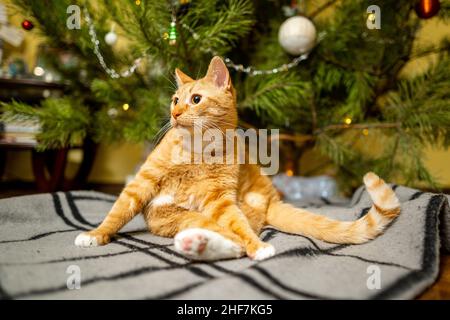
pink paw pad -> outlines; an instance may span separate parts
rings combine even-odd
[[[242,247],[216,232],[207,229],[197,228],[190,228],[182,231],[175,235],[174,242],[175,250],[189,258],[194,260],[205,261],[211,261],[223,259],[236,258],[242,256],[243,252]]]
[[[193,234],[195,235],[187,236],[181,239],[181,247],[183,251],[186,251],[198,254],[201,254],[206,248],[207,243],[207,239],[201,235],[197,234]]]

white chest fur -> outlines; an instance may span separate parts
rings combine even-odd
[[[170,205],[175,204],[180,207],[191,211],[197,210],[199,209],[199,205],[196,198],[194,194],[189,195],[189,197],[184,201],[176,202],[175,197],[169,194],[161,194],[157,196],[152,200],[152,206],[159,206]]]

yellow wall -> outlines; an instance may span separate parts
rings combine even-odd
[[[127,175],[133,173],[137,166],[144,156],[144,149],[143,145],[121,144],[123,145],[101,145],[91,174],[89,178],[90,182],[105,183],[123,183]],[[450,187],[450,154],[449,150],[436,150],[428,149],[426,152],[427,158],[426,162],[429,169],[438,179],[441,184],[446,187]],[[21,179],[31,181],[32,179],[30,156],[27,152],[9,152],[6,170],[6,179]],[[444,24],[436,19],[431,19],[424,22],[424,26],[419,35],[418,43],[420,44],[436,42],[445,35],[450,36],[450,26]],[[19,49],[9,53],[23,55],[32,68],[35,62],[38,42],[34,32],[28,32],[23,45]],[[404,72],[405,75],[413,74],[424,70],[428,65],[430,58],[423,58],[415,61],[409,64]],[[73,169],[79,161],[81,155],[74,153],[69,156],[69,166]],[[14,15],[10,21],[15,25],[20,26],[23,17]],[[4,4],[6,0],[0,0]]]
[[[450,150],[444,150],[428,148],[425,153],[425,162],[427,167],[436,179],[436,181],[444,187],[450,187]],[[424,21],[422,28],[419,33],[414,46],[423,46],[435,43],[446,37],[450,37],[450,25],[444,23],[438,19],[432,19]],[[412,76],[425,70],[431,64],[429,63],[436,60],[437,56],[434,55],[417,59],[414,60],[405,66],[404,70],[402,70],[402,75],[407,76]]]

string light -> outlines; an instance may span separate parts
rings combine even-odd
[[[377,16],[373,13],[370,13],[367,18],[368,20],[373,22],[374,20],[375,22],[376,17]]]
[[[33,71],[33,74],[36,76],[43,76],[45,72],[45,71],[42,67],[38,66],[36,66]]]
[[[292,68],[297,66],[300,62],[307,59],[309,53],[305,53],[295,58],[290,62],[277,67],[272,69],[264,70],[258,70],[251,66],[244,67],[242,64],[236,64],[230,59],[226,57],[224,59],[225,64],[229,67],[233,68],[235,71],[240,72],[246,73],[252,76],[262,75],[273,74],[284,71],[287,71]],[[182,27],[189,31],[194,39],[199,39],[200,37],[191,27],[183,23]],[[201,48],[202,51],[209,53],[213,55],[218,55],[217,52],[210,48]],[[319,41],[323,38],[319,35]]]
[[[293,176],[294,174],[293,170],[291,169],[287,169],[286,171],[286,175],[289,176]]]
[[[101,66],[110,77],[116,79],[122,77],[128,77],[133,74],[141,62],[143,58],[148,57],[145,53],[139,58],[135,60],[133,64],[124,71],[119,74],[116,70],[107,66],[104,60],[104,58],[100,51],[98,38],[91,18],[87,9],[84,7],[85,21],[87,22],[89,29],[89,34],[91,37],[91,41],[94,46],[94,52]],[[232,68],[236,71],[246,73],[252,76],[273,74],[284,71],[287,71],[292,68],[297,66],[300,62],[308,58],[308,53],[305,53],[295,58],[290,62],[274,68],[266,70],[258,70],[251,66],[244,67],[242,64],[237,64],[227,57],[224,58],[226,65]],[[189,31],[195,40],[199,39],[200,37],[192,28],[185,24],[182,24],[183,28]],[[201,50],[214,55],[218,55],[218,53],[211,48],[201,49]],[[169,38],[169,33],[163,34],[163,38]],[[136,0],[136,4],[139,5],[141,1]],[[321,37],[319,36],[319,42]]]
[[[115,118],[118,114],[118,111],[114,108],[110,108],[110,110],[109,108],[107,112],[108,116],[110,116],[111,118]]]
[[[350,117],[346,117],[344,120],[344,122],[345,124],[350,125],[352,123],[352,119]]]
[[[99,49],[99,44],[93,23],[86,8],[84,7],[85,19],[89,26],[89,33],[91,37],[91,41],[94,45],[94,52],[98,59],[102,67],[108,75],[112,78],[128,77],[133,74],[142,60],[148,56],[145,52],[141,57],[136,59],[133,64],[120,74],[113,69],[107,66]],[[284,72],[299,65],[300,63],[308,58],[309,53],[307,52],[295,58],[290,62],[271,69],[259,70],[251,66],[244,66],[241,64],[234,63],[231,59],[224,57],[224,61],[228,67],[232,68],[236,71],[246,73],[252,76],[275,74],[280,72]],[[376,39],[368,38],[368,33],[363,31],[362,36],[367,41],[375,41],[381,43],[392,43],[395,41],[391,39]],[[189,26],[183,22],[182,27],[191,33],[192,37],[196,40],[201,37]],[[219,55],[216,51],[210,48],[200,48],[201,51],[214,55]],[[326,32],[319,32],[317,39],[317,43],[321,42],[326,36]],[[165,40],[171,36],[167,32],[162,35]],[[367,19],[375,19],[375,14],[369,14]],[[136,5],[140,5],[141,1],[139,0],[135,0]]]
[[[100,51],[99,44],[100,43],[97,37],[96,31],[91,18],[87,9],[85,7],[84,10],[85,20],[89,27],[89,34],[91,37],[91,41],[94,45],[94,54],[96,55],[99,62],[101,66],[108,75],[112,78],[116,79],[122,77],[128,77],[132,75],[141,62],[144,57],[146,57],[146,54],[139,58],[135,60],[133,64],[127,69],[119,74],[116,70],[107,66],[102,55]]]

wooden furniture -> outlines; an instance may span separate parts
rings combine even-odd
[[[38,192],[52,192],[60,190],[80,189],[84,187],[94,161],[97,150],[97,144],[89,140],[85,140],[82,146],[69,148],[65,148],[41,152],[37,151],[34,144],[26,143],[5,143],[0,140],[0,177],[3,176],[6,163],[6,151],[11,150],[31,151],[32,155],[32,168]],[[83,159],[74,177],[70,179],[65,176],[67,164],[67,158],[69,150],[75,149],[81,149],[83,152]]]
[[[28,151],[32,153],[32,167],[37,189],[40,192],[53,192],[59,190],[67,190],[77,188],[82,188],[85,184],[95,158],[97,148],[97,144],[87,138],[80,146],[39,152],[36,148],[36,143],[29,142],[25,143],[17,142],[12,142],[0,139],[0,178],[3,176],[6,164],[7,151],[13,150]],[[64,93],[66,88],[65,84],[51,83],[35,79],[10,79],[0,78],[0,101],[9,101],[13,100],[20,101],[31,104],[37,104],[43,99],[49,97],[61,97]],[[83,152],[83,159],[75,176],[71,179],[65,178],[65,170],[67,166],[68,151],[73,149],[81,149]]]

